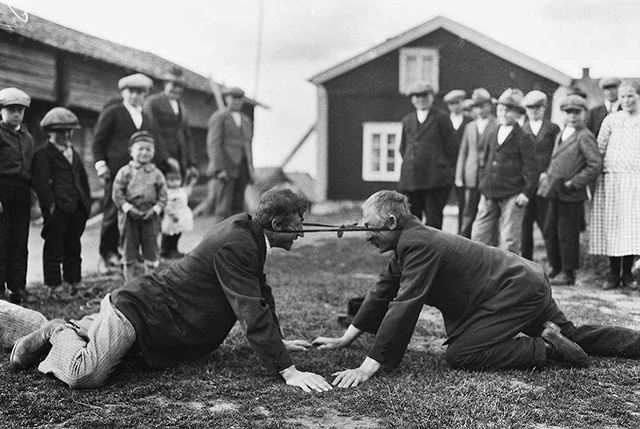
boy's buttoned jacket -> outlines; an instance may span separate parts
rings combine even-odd
[[[557,135],[550,164],[546,172],[541,175],[538,194],[546,198],[567,202],[579,202],[587,199],[587,186],[593,183],[602,170],[603,164],[602,156],[600,155],[594,135],[585,127],[580,127],[565,141],[561,141],[561,134]],[[564,183],[571,180],[571,186],[567,187]]]

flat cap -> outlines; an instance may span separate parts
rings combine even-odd
[[[474,104],[473,100],[471,99],[465,99],[464,101],[463,99],[462,106],[463,110],[470,110],[473,108]]]
[[[415,95],[430,94],[435,94],[435,90],[432,85],[424,83],[418,83],[409,88],[407,95],[410,97]]]
[[[78,117],[73,112],[66,108],[62,107],[55,107],[46,114],[40,123],[41,128],[46,131],[57,129],[75,129],[80,128]]]
[[[620,78],[614,77],[605,77],[607,78],[603,78],[599,81],[599,85],[601,89],[603,89],[609,87],[616,87],[620,86],[621,82],[622,82]]]
[[[498,99],[498,103],[515,109],[523,113],[525,112],[522,102],[524,96],[522,91],[516,88],[507,88]]]
[[[572,109],[587,110],[588,108],[586,99],[576,94],[569,94],[561,103],[560,108],[564,111]]]
[[[471,99],[475,106],[476,105],[480,105],[486,103],[491,103],[494,101],[491,96],[489,92],[484,88],[475,88],[471,96]]]
[[[5,88],[0,91],[0,106],[19,105],[26,107],[26,108],[30,106],[31,99],[30,96],[23,91],[19,89],[15,88]]]
[[[150,89],[153,85],[153,81],[147,76],[140,73],[135,74],[124,77],[119,80],[118,85],[119,90],[122,90],[126,88],[135,88]]]
[[[534,90],[527,93],[524,97],[522,101],[522,105],[526,107],[532,107],[547,106],[547,96],[542,92],[538,90]]]
[[[129,142],[129,146],[132,146],[134,143],[139,142],[146,142],[150,143],[155,144],[155,140],[153,136],[150,132],[146,131],[142,130],[144,131],[138,131],[131,136]]]
[[[223,96],[231,95],[233,96],[240,97],[244,97],[245,93],[241,88],[237,87],[226,87],[221,90]]]
[[[573,86],[571,87],[570,87],[567,93],[567,97],[569,95],[577,95],[585,99],[586,100],[587,99],[587,95],[586,93],[581,87],[577,86]]]
[[[449,92],[444,96],[443,101],[448,104],[449,103],[453,103],[461,101],[465,99],[466,97],[466,92],[463,90],[456,89]]]

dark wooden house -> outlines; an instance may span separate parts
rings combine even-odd
[[[318,98],[317,143],[318,149],[316,186],[321,200],[362,199],[380,189],[395,189],[399,178],[401,159],[398,153],[401,131],[401,118],[413,110],[405,91],[413,84],[420,82],[432,84],[438,92],[435,106],[443,109],[442,96],[452,89],[464,89],[470,95],[474,88],[485,87],[496,99],[507,87],[519,88],[525,92],[535,89],[543,91],[551,100],[558,87],[572,85],[571,77],[545,64],[462,25],[443,17],[437,17],[364,52],[309,79],[317,86]]]
[[[31,14],[17,17],[7,5],[0,3],[0,88],[15,87],[22,89],[32,97],[32,103],[25,116],[25,123],[37,142],[43,144],[47,138],[40,129],[39,122],[47,111],[56,106],[68,107],[78,115],[82,128],[74,134],[74,143],[83,155],[91,181],[92,192],[96,197],[102,192],[96,177],[90,147],[95,123],[105,104],[119,96],[117,84],[121,77],[134,73],[143,73],[154,79],[155,85],[152,92],[162,91],[162,78],[175,64],[155,54],[118,44],[65,27]],[[207,162],[205,143],[208,117],[218,108],[209,79],[183,67],[186,86],[183,100],[195,141],[197,158],[203,170]],[[250,100],[245,105],[245,113],[252,117],[256,101]]]

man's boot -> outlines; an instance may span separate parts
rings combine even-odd
[[[561,334],[560,329],[555,323],[548,321],[543,324],[544,328],[540,336],[544,341],[547,348],[547,357],[550,359],[567,363],[573,366],[584,367],[588,367],[588,356],[578,344],[570,340]]]
[[[45,324],[37,330],[19,339],[13,347],[10,358],[10,368],[15,371],[25,369],[35,364],[49,349],[51,345],[49,341],[54,330],[66,322],[61,319],[53,319]]]

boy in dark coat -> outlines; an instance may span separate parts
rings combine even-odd
[[[71,142],[73,130],[80,128],[78,119],[74,113],[64,107],[56,107],[48,112],[40,123],[41,127],[49,136],[48,143],[35,153],[33,161],[33,187],[37,194],[44,219],[44,223],[41,234],[44,239],[43,260],[44,283],[48,288],[48,295],[55,298],[63,299],[76,292],[81,281],[81,238],[91,209],[90,192],[87,175],[82,158],[74,149]],[[63,285],[63,280],[68,283],[68,288]],[[59,271],[62,264],[63,276]]]
[[[4,291],[6,286],[10,293],[9,298],[11,302],[20,304],[26,296],[26,278],[28,255],[28,242],[31,202],[30,184],[31,178],[31,167],[34,150],[33,138],[22,123],[26,109],[30,106],[30,96],[16,88],[0,89],[0,296]]]
[[[587,107],[586,100],[576,95],[570,95],[560,104],[565,118],[565,129],[556,139],[549,167],[546,172],[541,174],[538,194],[548,200],[548,210],[543,232],[548,257],[552,270],[549,275],[551,285],[572,285],[575,281],[575,271],[579,266],[579,235],[584,226],[584,201],[588,198],[587,187],[602,171],[603,163],[594,135],[584,126],[584,118]]]

